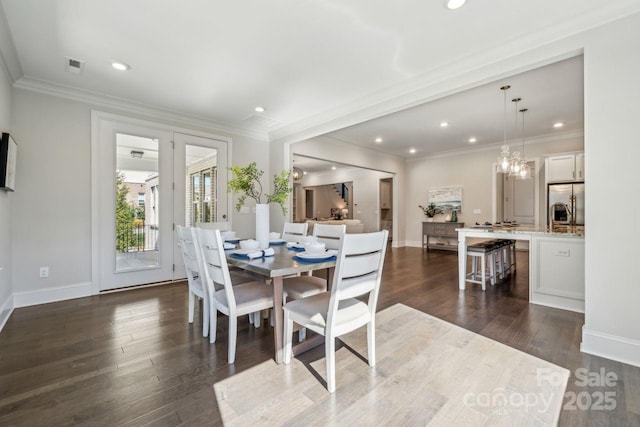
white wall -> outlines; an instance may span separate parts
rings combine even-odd
[[[637,271],[637,246],[640,241],[640,222],[637,217],[640,210],[640,170],[638,163],[640,152],[638,121],[640,114],[640,14],[589,32],[585,44],[585,136],[586,218],[586,274],[585,321],[582,346],[585,351],[624,361],[640,366],[640,282]]]
[[[458,214],[458,221],[471,225],[492,220],[493,202],[492,203],[493,165],[497,159],[499,152],[498,148],[481,150],[440,157],[416,159],[407,161],[407,175],[408,189],[407,194],[406,239],[408,245],[420,247],[422,240],[422,223],[426,219],[419,205],[426,206],[429,189],[445,187],[462,187],[463,206],[462,213]],[[544,155],[570,151],[582,150],[584,146],[582,137],[573,137],[526,145],[526,155],[528,160],[538,159],[538,169],[537,174],[540,179],[540,224],[545,225],[544,208]],[[473,214],[474,209],[480,209],[481,215]]]
[[[352,216],[355,219],[359,219],[364,225],[364,231],[369,232],[378,231],[380,223],[379,180],[385,178],[389,178],[393,176],[391,173],[362,169],[348,168],[343,170],[339,169],[332,173],[310,173],[304,176],[301,184],[305,187],[323,185],[344,182],[353,182],[353,189],[352,193],[354,206]],[[319,206],[315,205],[316,211],[318,211]]]
[[[11,232],[12,224],[11,207],[16,194],[0,190],[0,330],[6,320],[13,306],[12,292],[11,269],[12,250],[11,249]],[[0,64],[0,132],[13,133],[10,124],[11,89],[8,76],[2,64]],[[17,165],[18,170],[22,169],[24,163],[21,157],[22,143],[17,137],[15,138],[19,148],[18,152]],[[16,190],[21,191],[22,185],[21,181],[16,179]]]
[[[405,189],[407,185],[405,178],[405,160],[401,158],[383,154],[379,152],[340,142],[330,138],[320,136],[315,138],[289,145],[292,154],[297,154],[370,169],[389,173],[393,175],[393,188],[394,204],[393,208],[394,216],[393,247],[404,246],[405,234]],[[377,199],[375,204],[370,207],[366,205],[359,206],[363,213],[379,209],[379,203]],[[367,186],[372,191],[379,193],[378,182],[374,188]],[[357,198],[357,190],[354,190],[354,202]],[[358,217],[356,212],[354,218]]]
[[[91,283],[91,186],[90,155],[91,139],[91,109],[95,107],[85,103],[50,96],[14,88],[12,102],[13,131],[19,144],[19,160],[16,181],[19,186],[12,203],[13,225],[11,230],[13,263],[12,270],[13,291],[17,301],[38,300],[38,295],[46,295],[50,299],[60,299],[70,294],[64,290]],[[233,137],[233,164],[245,164],[255,159],[268,176],[268,144],[235,135],[226,135],[216,132],[222,136]],[[243,215],[233,212],[234,229],[248,229],[253,234],[255,225],[254,214]],[[38,274],[40,266],[50,266],[50,277],[41,279]],[[128,115],[121,111],[107,110],[114,113]],[[139,115],[129,114],[134,117],[151,120]],[[165,123],[179,127],[180,123]],[[193,129],[207,132],[211,129]]]

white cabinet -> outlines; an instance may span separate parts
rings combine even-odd
[[[580,152],[581,153],[570,153],[552,156],[546,158],[546,163],[545,167],[546,171],[546,182],[559,182],[584,181],[584,153]]]
[[[552,236],[534,236],[530,245],[531,254],[532,270],[530,290],[530,302],[580,312],[584,312],[585,284],[585,260],[584,239],[576,237],[558,237]]]
[[[576,179],[580,180],[584,180],[584,153],[576,153],[575,158],[575,165]]]
[[[391,182],[385,181],[380,181],[380,207],[383,209],[388,209],[392,208]]]

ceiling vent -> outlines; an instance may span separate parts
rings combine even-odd
[[[243,124],[253,127],[267,129],[280,126],[283,123],[275,119],[270,118],[263,115],[256,114],[252,114],[243,119]]]
[[[66,56],[65,69],[69,72],[75,74],[80,74],[83,72],[84,68],[84,61],[67,57]]]

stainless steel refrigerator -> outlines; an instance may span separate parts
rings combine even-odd
[[[585,183],[570,183],[568,184],[548,184],[548,203],[549,209],[547,213],[547,226],[551,226],[551,221],[556,224],[584,226],[585,208]]]

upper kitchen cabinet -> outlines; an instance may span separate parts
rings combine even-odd
[[[563,182],[584,181],[584,152],[577,152],[576,153],[572,153],[550,156],[545,159],[546,163],[545,167],[546,173],[546,180],[548,183],[557,182]]]
[[[392,197],[391,182],[383,180],[380,183],[380,207],[383,209],[388,209],[392,208]]]

